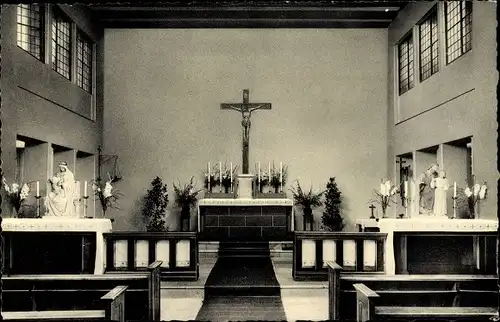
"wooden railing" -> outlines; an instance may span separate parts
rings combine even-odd
[[[106,245],[106,264],[105,271],[139,271],[146,270],[148,265],[158,260],[162,262],[160,269],[160,275],[162,280],[197,280],[199,275],[198,238],[196,232],[169,232],[161,233],[139,232],[113,232],[104,234]]]
[[[332,261],[341,264],[344,271],[355,272],[373,272],[384,273],[384,244],[387,237],[387,233],[343,232],[301,231],[294,233],[293,274],[293,280],[328,280],[328,273],[327,262]]]

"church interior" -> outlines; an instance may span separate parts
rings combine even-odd
[[[332,1],[327,3],[255,1],[251,4],[193,1],[188,4],[170,2],[159,5],[127,4],[0,4],[1,221],[1,317],[8,321],[91,321],[189,320],[212,321],[249,320],[344,320],[352,321],[387,320],[412,321],[499,320],[497,157],[497,1]]]

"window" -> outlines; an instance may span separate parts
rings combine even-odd
[[[90,93],[92,92],[92,52],[93,43],[79,30],[77,33],[77,75],[76,81],[78,86]]]
[[[65,17],[57,10],[53,10],[52,33],[52,65],[54,70],[66,78],[71,79],[71,21]]]
[[[450,1],[445,3],[446,46],[447,64],[452,62],[470,50],[472,45],[471,39],[472,23],[472,1]]]
[[[43,5],[33,4],[19,4],[17,7],[17,45],[21,48],[40,60],[43,60],[44,52],[44,38],[45,34],[44,29],[44,14]]]
[[[420,60],[420,80],[422,81],[439,71],[438,43],[437,11],[434,9],[432,13],[419,25],[420,43],[420,48],[419,52]]]
[[[406,92],[412,88],[414,84],[413,59],[413,45],[412,34],[410,34],[398,45],[399,67],[399,93],[400,95]]]

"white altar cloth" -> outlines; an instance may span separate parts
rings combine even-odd
[[[112,230],[112,224],[110,219],[99,218],[87,219],[65,218],[45,218],[38,219],[30,218],[6,218],[2,220],[2,230],[8,232],[96,232],[96,244],[95,265],[94,274],[103,274],[105,264],[104,239],[103,234]]]
[[[397,232],[495,232],[498,228],[498,220],[472,219],[443,219],[426,216],[420,216],[418,217],[401,219],[389,218],[382,218],[378,220],[372,219],[357,219],[355,224],[360,226],[363,230],[366,228],[379,228],[380,232],[388,234],[385,244],[384,257],[385,255],[385,271],[387,275],[395,275],[394,233]]]

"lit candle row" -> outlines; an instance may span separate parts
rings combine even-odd
[[[210,189],[211,167],[211,162],[208,162],[208,179],[207,177],[208,183],[208,189]],[[230,182],[232,186],[233,178],[233,164],[231,161],[230,166]],[[219,179],[221,183],[222,181],[222,162],[219,162]],[[221,192],[222,190],[222,184],[221,186]]]
[[[36,197],[39,197],[40,195],[40,182],[38,181],[36,181]],[[86,181],[84,181],[84,195],[86,198],[87,194],[87,190],[88,182]],[[79,191],[78,189],[77,191]]]

